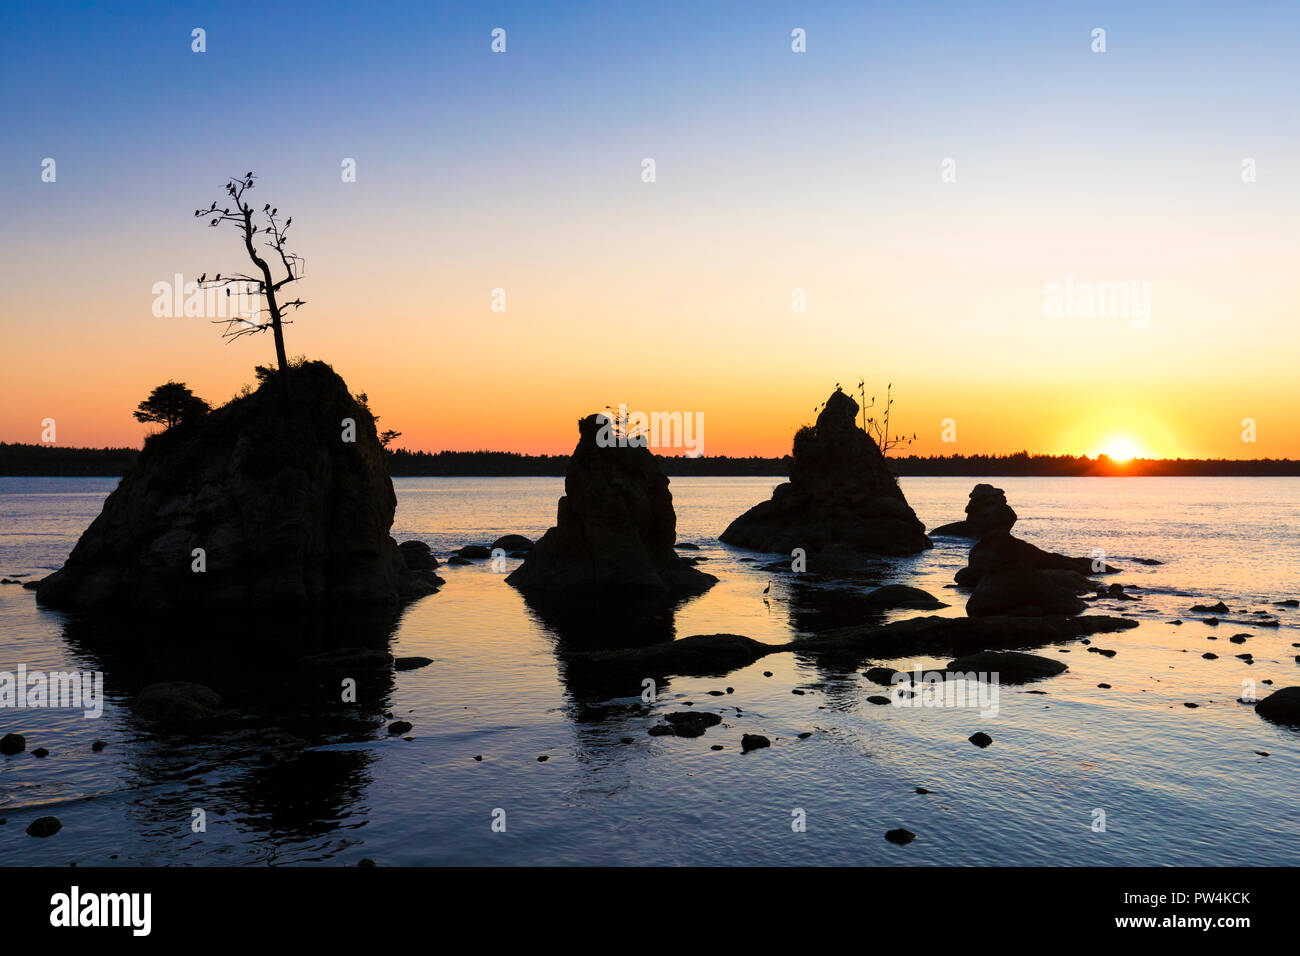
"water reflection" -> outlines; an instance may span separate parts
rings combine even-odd
[[[359,825],[377,753],[363,745],[384,737],[394,688],[394,669],[386,654],[401,612],[386,610],[290,620],[250,619],[153,623],[96,616],[66,616],[62,636],[82,667],[103,671],[107,693],[126,704],[150,684],[179,681],[201,684],[221,694],[220,712],[191,724],[167,724],[148,719],[129,706],[121,708],[130,745],[121,748],[123,784],[133,795],[126,815],[134,831],[130,855],[148,861],[155,853],[168,858],[187,843],[204,844],[188,826],[193,808],[203,808],[210,829],[232,822],[272,856],[277,845],[318,838],[342,827]]]

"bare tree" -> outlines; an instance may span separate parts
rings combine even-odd
[[[892,398],[892,382],[887,387],[887,397],[881,419],[867,416],[866,411],[877,404],[874,396],[868,401],[865,392],[865,379],[860,379],[859,383],[860,405],[863,417],[863,429],[876,442],[882,453],[887,457],[890,450],[899,445],[910,445],[917,437],[915,433],[909,438],[905,436],[896,436],[891,438],[889,434],[891,409],[894,402]]]
[[[210,218],[209,225],[214,228],[224,221],[233,222],[240,229],[247,254],[261,277],[242,274],[218,274],[210,280],[205,272],[198,281],[201,288],[225,288],[228,298],[232,287],[239,283],[265,297],[269,318],[260,322],[244,315],[212,320],[227,327],[222,337],[232,340],[241,336],[272,330],[279,371],[284,372],[288,366],[282,326],[291,322],[285,316],[287,310],[300,308],[305,303],[300,299],[281,302],[279,294],[284,287],[301,278],[301,258],[286,250],[286,234],[292,223],[292,216],[281,222],[277,209],[267,202],[259,215],[266,222],[259,224],[254,222],[255,210],[245,195],[254,188],[255,175],[250,171],[243,177],[232,178],[224,187],[229,205],[220,206],[214,201],[208,210],[195,210],[195,218]],[[254,242],[259,235],[267,237],[265,245],[276,254],[286,274],[277,281],[267,260],[257,249]]]

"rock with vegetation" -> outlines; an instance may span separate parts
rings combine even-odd
[[[372,415],[328,364],[309,361],[263,377],[260,387],[213,411],[153,436],[60,569],[36,587],[38,602],[60,609],[200,614],[232,612],[299,612],[313,608],[394,603],[433,592],[439,583],[431,571],[412,570],[389,533],[397,502]]]
[[[632,441],[620,441],[611,418],[594,414],[579,421],[579,441],[565,471],[565,494],[558,501],[556,524],[541,537],[506,581],[526,594],[544,597],[583,597],[618,594],[680,596],[701,593],[717,581],[716,577],[699,571],[675,552],[676,519],[668,480],[648,448]]]
[[[790,481],[776,487],[770,499],[760,503],[731,522],[719,538],[726,544],[755,550],[790,554],[796,549],[804,549],[810,571],[833,570],[870,555],[913,555],[933,546],[908,503],[877,444],[858,422],[859,404],[838,388],[825,403],[814,425],[801,428],[794,437]]]

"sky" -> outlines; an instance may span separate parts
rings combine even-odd
[[[893,432],[915,433],[914,454],[1045,453],[1247,458],[1299,457],[1300,181],[1300,7],[1289,3],[1112,3],[912,3],[864,4],[4,3],[0,15],[0,441],[40,442],[48,418],[60,446],[138,445],[147,430],[130,413],[157,383],[180,379],[213,404],[227,400],[275,357],[269,335],[226,342],[205,318],[154,317],[154,283],[248,269],[236,231],[194,220],[233,175],[256,171],[255,199],[294,217],[292,248],[307,264],[295,292],[308,302],[286,330],[288,354],[328,360],[410,448],[567,453],[577,441],[576,419],[612,405],[702,418],[705,455],[781,455],[836,384],[894,396]],[[496,28],[505,30],[505,53],[491,50]],[[205,52],[192,50],[194,28],[204,29]]]

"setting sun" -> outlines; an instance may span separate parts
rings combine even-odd
[[[1127,462],[1135,458],[1144,456],[1136,441],[1126,436],[1116,436],[1107,440],[1103,445],[1100,452],[1116,462]]]

